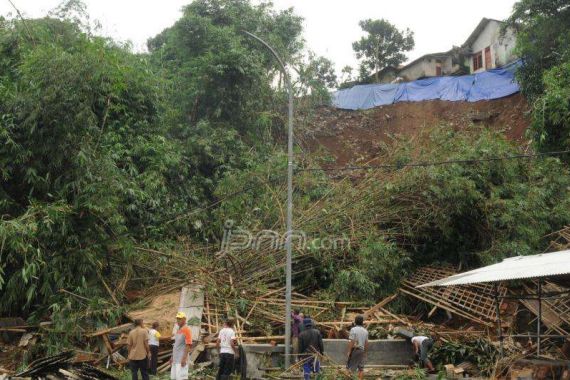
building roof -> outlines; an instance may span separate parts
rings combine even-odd
[[[462,46],[465,47],[470,47],[473,42],[474,42],[484,29],[490,21],[491,22],[497,22],[503,24],[503,21],[498,20],[489,18],[482,18],[478,25],[470,35]]]
[[[399,71],[401,71],[417,63],[422,60],[430,58],[444,58],[452,55],[452,51],[451,50],[446,52],[432,53],[426,54],[417,58],[411,62],[401,67],[399,67]]]
[[[446,286],[463,285],[479,283],[496,282],[509,280],[526,279],[548,277],[570,274],[570,250],[527,256],[520,256],[504,259],[502,262],[477,269],[467,272],[457,274],[446,278],[420,285],[417,287]]]

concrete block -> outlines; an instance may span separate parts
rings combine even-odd
[[[413,357],[413,350],[411,344],[405,340],[386,340],[370,340],[368,347],[367,364],[372,365],[407,365]],[[348,341],[343,339],[324,339],[324,353],[338,364],[346,365],[346,353]]]

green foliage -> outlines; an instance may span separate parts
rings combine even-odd
[[[410,260],[406,252],[398,248],[396,244],[384,241],[382,238],[369,238],[366,242],[361,245],[359,250],[355,254],[353,266],[347,269],[342,269],[335,277],[331,287],[334,291],[337,298],[342,299],[361,300],[363,301],[381,298],[393,293],[398,288],[401,278],[405,273],[405,268],[410,264]]]
[[[468,341],[458,341],[440,342],[434,345],[431,354],[431,358],[434,363],[448,363],[456,365],[466,361],[473,363],[481,372],[485,376],[490,376],[494,369],[496,363],[500,356],[499,348],[491,343],[489,340],[481,337]]]
[[[312,100],[309,107],[330,103],[330,98],[329,89],[337,88],[337,77],[335,71],[333,62],[324,57],[318,56],[311,52],[309,52],[306,63],[300,63],[298,71],[298,87],[297,96],[306,97],[310,96]]]
[[[335,292],[337,299],[361,300],[374,299],[376,291],[378,287],[375,283],[357,268],[352,267],[352,268],[343,269],[336,273],[331,289]]]
[[[401,31],[385,19],[375,20],[367,19],[359,22],[360,27],[368,35],[353,43],[353,49],[356,53],[357,58],[362,60],[360,70],[361,80],[365,79],[374,73],[375,77],[375,81],[378,82],[378,72],[387,67],[397,67],[406,60],[405,52],[412,50],[414,46],[414,41],[413,32],[408,29]]]
[[[524,64],[517,72],[518,79],[521,85],[522,92],[526,95],[533,105],[533,120],[530,132],[538,149],[545,151],[558,150],[565,150],[569,148],[570,118],[570,48],[570,0],[521,0],[514,5],[513,12],[507,23],[517,31],[517,52],[523,59]]]
[[[408,216],[400,228],[409,232],[413,249],[412,257],[415,263],[428,263],[439,260],[455,262],[462,261],[472,265],[493,262],[507,256],[531,254],[542,250],[544,245],[543,236],[562,227],[570,218],[568,207],[570,199],[568,192],[569,178],[566,170],[558,159],[547,158],[538,160],[508,160],[461,163],[428,167],[424,169],[411,169],[392,183],[386,184],[387,194],[384,199],[398,201],[399,194],[411,194],[413,201],[404,200],[403,207],[408,210]],[[517,153],[515,148],[497,133],[477,129],[470,134],[440,131],[431,136],[433,146],[437,146],[437,150],[425,149],[426,161],[467,160],[478,160],[493,156],[511,156]]]
[[[49,315],[54,322],[49,349],[75,338],[73,324],[119,319],[125,309],[109,299],[109,288],[120,301],[129,279],[151,277],[156,258],[140,254],[137,246],[178,248],[187,242],[216,244],[227,219],[253,231],[269,228],[284,232],[286,201],[286,159],[282,148],[284,84],[274,58],[263,46],[241,33],[247,29],[268,41],[290,65],[299,69],[294,84],[300,106],[325,103],[337,80],[331,60],[311,54],[302,59],[301,19],[290,10],[276,12],[270,3],[255,4],[247,0],[197,0],[188,5],[179,21],[148,41],[150,54],[133,54],[128,47],[94,35],[80,4],[75,0],[64,3],[52,17],[34,20],[0,20],[0,283],[2,315],[22,315],[38,321]],[[298,255],[296,285],[318,290],[327,299],[373,300],[393,292],[401,277],[416,266],[437,261],[476,264],[496,261],[502,257],[541,251],[546,247],[544,236],[570,223],[570,177],[560,160],[549,158],[537,160],[495,160],[398,170],[393,173],[369,173],[360,184],[332,179],[324,173],[312,171],[295,173],[295,228],[305,231],[314,244],[328,237],[350,239],[351,246],[344,249],[311,246]],[[447,126],[427,137],[423,146],[392,146],[390,159],[399,164],[411,161],[470,160],[516,154],[519,150],[495,133],[474,128],[468,132],[452,132]],[[545,93],[536,101],[533,130],[542,147],[560,149],[568,145],[570,68],[563,58],[540,76]],[[366,20],[360,24],[369,35],[354,45],[366,72],[402,62],[414,43],[411,31],[400,32],[387,22]],[[532,10],[538,21],[521,12],[515,18],[524,29],[550,22]],[[567,8],[559,6],[547,17],[566,15]],[[306,155],[298,167],[315,165]],[[238,301],[238,308],[248,308],[246,298]],[[211,260],[196,253],[195,260]]]
[[[517,74],[523,93],[533,101],[544,92],[543,74],[546,70],[570,59],[569,51],[570,41],[570,2],[566,0],[522,0],[515,3],[512,14],[508,20],[508,25],[514,28],[517,32],[517,53],[523,58],[524,64],[519,70]]]
[[[372,171],[356,185],[348,181],[332,181],[320,172],[295,172],[295,228],[302,230],[312,239],[347,236],[351,241],[350,248],[334,250],[308,249],[301,264],[294,267],[301,272],[294,280],[298,287],[327,290],[319,294],[331,299],[360,300],[375,300],[392,293],[404,275],[419,266],[441,262],[456,263],[463,262],[467,268],[495,262],[504,257],[531,254],[542,251],[548,246],[546,235],[570,223],[570,178],[564,165],[556,158],[523,159],[478,161],[487,158],[516,155],[520,151],[499,133],[472,126],[469,130],[456,132],[444,126],[421,138],[423,146],[418,147],[416,143],[398,143],[390,148],[392,163],[457,160],[457,163],[424,167],[404,168],[388,173]],[[286,190],[284,173],[286,162],[285,156],[277,157],[226,177],[220,184],[217,196],[223,200],[216,212],[215,229],[222,230],[221,223],[229,217],[242,227],[255,232],[271,226],[276,231],[284,231]],[[300,162],[300,166],[314,166],[309,162]],[[239,194],[232,196],[238,188]]]
[[[534,104],[532,125],[531,130],[533,134],[534,140],[540,149],[547,151],[567,150],[570,146],[570,58],[568,61],[550,69],[545,72],[543,81],[544,87],[544,94],[536,99]]]
[[[418,367],[415,367],[412,373],[404,373],[398,374],[395,378],[395,380],[423,380],[427,378],[426,370],[423,369]]]
[[[302,29],[301,19],[293,14],[291,9],[279,12],[274,11],[270,3],[253,4],[248,0],[198,0],[185,7],[183,16],[171,27],[149,40],[148,45],[154,65],[161,71],[168,80],[169,105],[168,122],[176,126],[172,132],[177,134],[191,131],[189,126],[205,118],[219,128],[238,130],[242,136],[254,137],[263,132],[256,128],[260,112],[270,109],[275,94],[271,87],[274,78],[278,75],[275,59],[268,50],[258,42],[245,35],[242,31],[247,31],[258,35],[274,47],[286,62],[294,62],[303,45],[300,35]]]
[[[102,39],[90,38],[63,21],[43,19],[36,22],[28,19],[27,24],[36,34],[35,43],[30,43],[19,35],[21,24],[4,24],[1,50],[8,51],[0,67],[0,76],[3,118],[0,122],[2,181],[0,206],[2,215],[2,282],[6,297],[1,307],[3,312],[26,311],[38,302],[49,305],[57,298],[61,288],[73,291],[79,288],[96,295],[98,287],[93,287],[102,271],[112,272],[110,252],[119,251],[119,259],[128,258],[131,244],[128,237],[129,223],[139,224],[141,216],[133,213],[137,200],[143,202],[155,196],[148,194],[141,198],[144,175],[154,170],[146,165],[151,156],[133,153],[149,146],[160,147],[161,141],[156,139],[153,125],[157,120],[158,110],[156,86],[145,61]],[[27,294],[21,292],[21,282],[28,283]],[[129,207],[123,207],[128,199],[132,201]]]
[[[339,89],[343,89],[352,87],[358,83],[356,78],[353,75],[354,69],[350,66],[347,65],[342,68],[341,73],[341,77],[339,87]]]
[[[95,36],[81,1],[73,0],[63,3],[47,18],[32,20],[0,20],[0,174],[0,287],[3,297],[0,313],[43,318],[48,312],[61,331],[77,317],[95,323],[97,319],[114,320],[123,310],[108,302],[108,288],[121,280],[122,287],[114,290],[119,300],[126,281],[133,271],[144,271],[144,260],[134,246],[175,246],[179,239],[207,240],[220,231],[205,228],[218,183],[235,171],[251,165],[271,148],[262,145],[271,138],[273,124],[282,125],[272,104],[283,96],[271,86],[277,74],[274,58],[261,46],[241,33],[244,29],[263,35],[287,60],[294,60],[302,47],[301,20],[290,11],[275,12],[270,4],[253,5],[248,1],[196,1],[186,7],[180,21],[149,41],[151,55],[138,55],[111,40]],[[320,61],[310,69],[327,80],[330,72]],[[257,148],[247,149],[243,139]]]

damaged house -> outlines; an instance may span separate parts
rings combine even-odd
[[[516,60],[517,58],[514,53],[514,49],[516,41],[514,30],[508,28],[503,32],[504,23],[498,20],[483,18],[476,28],[463,45],[462,50],[465,57],[465,66],[469,67],[470,73],[475,73],[503,66]]]
[[[514,50],[516,39],[514,29],[506,28],[503,32],[504,22],[487,18],[483,18],[462,46],[455,46],[447,52],[432,53],[424,55],[403,66],[396,69],[392,67],[386,68],[378,73],[378,83],[390,83],[394,81],[413,81],[419,79],[431,77],[472,74],[500,67],[517,60]]]

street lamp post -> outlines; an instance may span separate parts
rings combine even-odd
[[[288,109],[288,162],[287,173],[288,177],[287,192],[287,217],[286,226],[287,230],[286,247],[286,292],[285,296],[286,300],[285,321],[285,368],[289,368],[290,364],[291,344],[291,299],[292,287],[291,283],[292,271],[292,248],[291,244],[292,232],[292,189],[293,167],[293,94],[290,79],[283,61],[273,48],[263,40],[255,35],[244,30],[243,33],[256,40],[266,47],[273,55],[279,63],[280,69],[284,76],[285,82],[287,87],[289,100]]]

